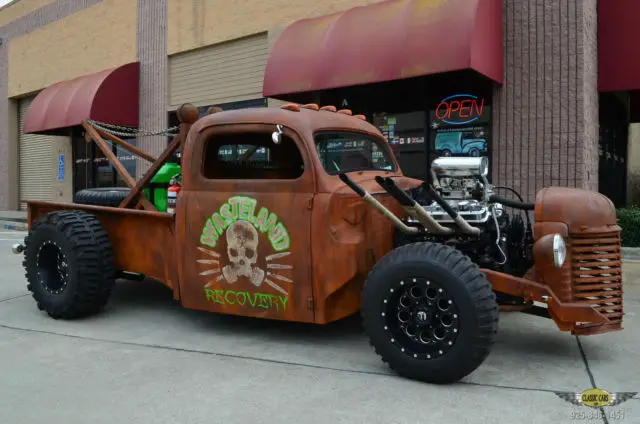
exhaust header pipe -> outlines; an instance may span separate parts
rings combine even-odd
[[[378,175],[375,179],[378,184],[397,201],[404,208],[406,212],[421,223],[429,233],[443,235],[450,234],[454,232],[451,228],[448,228],[441,225],[431,216],[413,199],[404,191],[390,178],[383,178]]]
[[[20,254],[25,251],[25,247],[23,244],[19,243],[18,244],[14,244],[12,247],[12,252],[15,254]]]
[[[461,229],[464,234],[472,235],[477,236],[480,234],[480,229],[472,226],[466,221],[461,217],[451,207],[437,192],[432,186],[429,186],[429,193],[431,196],[439,205],[452,219]]]
[[[424,228],[427,232],[437,235],[446,235],[456,233],[454,229],[443,226],[424,210],[424,208],[420,205],[403,190],[397,185],[395,181],[388,177],[384,178],[376,175],[375,180],[382,188],[398,202],[407,213],[418,221]],[[391,220],[398,229],[408,234],[416,234],[422,231],[417,228],[408,226],[395,215],[361,187],[354,182],[344,173],[340,173],[339,178],[357,194],[381,213]],[[480,235],[480,229],[471,226],[451,208],[449,204],[443,199],[440,196],[433,187],[429,186],[429,194],[445,211],[452,219],[460,229],[462,233],[475,236]]]
[[[394,225],[401,231],[407,234],[416,234],[421,232],[421,229],[408,226],[400,220],[397,216],[378,201],[365,190],[354,182],[344,173],[340,173],[339,178],[357,194],[364,200],[381,213],[393,222]]]

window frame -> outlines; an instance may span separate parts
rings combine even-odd
[[[378,135],[367,132],[360,131],[352,129],[320,129],[313,132],[313,153],[317,158],[323,172],[329,176],[336,176],[341,173],[360,172],[388,172],[393,173],[400,172],[400,167],[388,141]],[[385,151],[389,161],[393,167],[392,169],[360,169],[334,171],[330,171],[323,165],[321,156],[316,143],[316,136],[325,133],[352,134],[378,141],[378,147]]]
[[[219,190],[223,187],[235,186],[235,190],[241,190],[249,192],[283,192],[282,184],[287,185],[286,191],[299,192],[315,192],[316,186],[315,169],[310,151],[302,136],[292,128],[283,125],[283,134],[292,140],[300,153],[304,167],[302,174],[297,179],[257,179],[253,178],[233,179],[212,179],[205,176],[204,170],[207,145],[210,139],[215,137],[246,133],[264,133],[270,135],[276,128],[276,123],[236,123],[232,124],[219,124],[203,129],[191,145],[184,146],[189,151],[190,161],[188,174],[184,175],[187,170],[183,168],[183,183],[195,191],[204,191]]]

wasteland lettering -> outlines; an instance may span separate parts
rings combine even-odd
[[[288,296],[275,295],[263,293],[250,293],[246,291],[239,291],[205,288],[206,299],[212,303],[216,304],[248,306],[265,309],[286,310],[288,300]]]
[[[278,216],[267,209],[263,207],[255,214],[257,206],[257,200],[249,197],[241,196],[234,196],[221,206],[218,212],[213,213],[206,221],[201,234],[200,242],[214,249],[219,238],[225,231],[230,226],[237,221],[246,221],[250,223],[258,230],[262,233],[267,233],[269,241],[273,249],[278,252],[284,251],[290,248],[290,238],[286,227],[278,220]]]

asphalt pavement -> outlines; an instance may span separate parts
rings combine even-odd
[[[14,424],[31,423],[208,423],[297,423],[304,424],[353,423],[479,423],[640,423],[640,399],[633,399],[617,406],[604,408],[605,419],[597,409],[573,406],[556,396],[555,391],[581,392],[594,386],[611,392],[640,392],[640,263],[625,263],[625,331],[577,338],[557,330],[552,321],[516,313],[502,313],[498,339],[488,360],[468,378],[454,385],[438,386],[410,381],[392,374],[372,351],[356,317],[326,327],[256,320],[185,310],[176,303],[167,289],[151,282],[120,282],[105,312],[93,317],[74,321],[53,320],[38,310],[27,292],[21,256],[13,255],[9,247],[25,233],[0,231],[0,423]]]

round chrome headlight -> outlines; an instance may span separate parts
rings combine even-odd
[[[566,246],[563,237],[559,234],[555,234],[553,241],[553,255],[554,263],[555,267],[560,268],[562,267],[565,261],[566,257]]]

